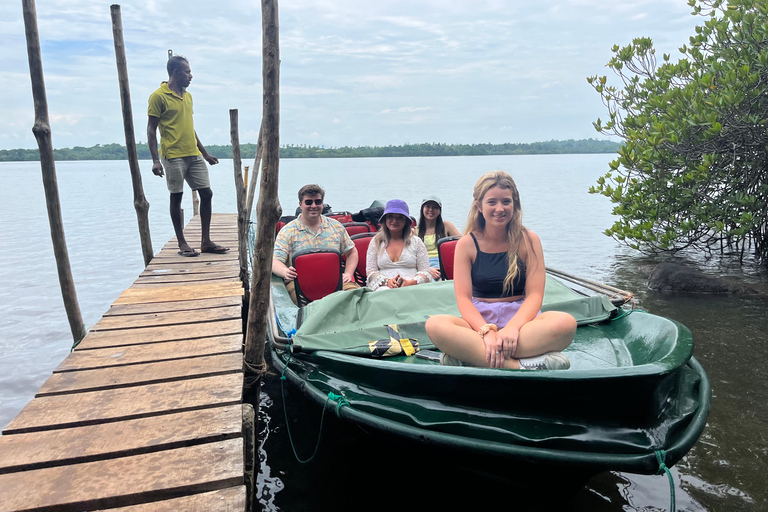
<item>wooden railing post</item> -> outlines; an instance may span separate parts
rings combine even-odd
[[[38,145],[50,228],[60,285],[73,339],[76,345],[85,335],[85,328],[78,302],[70,265],[63,226],[53,152],[47,102],[41,56],[35,4],[34,0],[22,0],[24,21],[35,113],[35,122],[32,130]]]
[[[262,118],[257,144],[257,153],[254,161],[253,172],[248,188],[248,196],[246,208],[246,215],[249,220],[251,217],[253,203],[259,170],[262,158],[263,148],[264,121]]]
[[[201,215],[200,214],[200,202],[198,193],[195,189],[192,192],[193,215],[194,216],[192,217]]]
[[[246,393],[258,400],[258,388],[260,376],[266,371],[264,360],[266,333],[266,316],[268,311],[271,274],[271,264],[274,245],[276,225],[281,213],[278,196],[279,156],[279,62],[278,8],[276,0],[262,0],[263,82],[263,132],[264,150],[259,197],[257,205],[257,230],[254,254],[253,271],[245,347]],[[247,391],[249,385],[252,392]]]
[[[245,197],[244,180],[240,165],[242,165],[239,141],[238,122],[238,109],[230,109],[230,131],[233,156],[234,176],[238,217],[238,242],[240,273],[240,277],[247,295],[249,291],[250,284],[248,280],[248,254],[247,250],[248,234],[248,230],[247,219],[245,213]]]
[[[128,76],[122,25],[120,5],[114,4],[110,6],[112,21],[112,27],[117,67],[127,154],[132,181],[133,195],[133,202],[137,215],[142,252],[145,266],[149,264],[154,255],[151,240],[148,214],[149,204],[145,197],[137,154]]]

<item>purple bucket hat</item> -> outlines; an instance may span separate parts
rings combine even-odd
[[[409,209],[407,204],[403,201],[398,199],[394,199],[387,202],[383,213],[379,220],[379,224],[384,221],[384,217],[388,214],[399,214],[404,216],[410,219]]]

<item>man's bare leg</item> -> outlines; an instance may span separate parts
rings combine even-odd
[[[210,188],[206,188],[197,190],[200,198],[200,213],[202,237],[201,244],[201,252],[207,252],[209,251],[218,253],[222,252],[226,252],[227,248],[222,247],[212,241],[210,237],[210,227],[212,215],[212,199],[213,193]]]
[[[170,194],[170,214],[180,251],[186,253],[191,252],[195,252],[193,248],[188,244],[184,236],[183,232],[181,206],[183,192],[181,193],[174,193]]]

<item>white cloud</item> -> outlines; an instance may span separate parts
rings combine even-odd
[[[459,142],[531,142],[524,137],[569,138],[592,132],[591,121],[606,113],[597,95],[586,85],[585,76],[604,72],[612,44],[624,45],[637,36],[652,36],[659,51],[676,54],[701,19],[690,16],[687,4],[676,0],[544,0],[538,3],[517,3],[506,0],[396,0],[371,3],[354,0],[296,0],[280,4],[281,70],[281,141],[285,143],[314,143],[328,146],[400,144],[403,140]],[[256,142],[262,113],[261,16],[258,3],[242,0],[215,3],[187,0],[182,13],[171,0],[150,0],[122,5],[122,17],[135,127],[138,139],[144,140],[147,97],[167,77],[164,68],[168,48],[189,57],[194,77],[190,90],[194,98],[196,130],[205,144],[229,143],[228,109],[239,109],[241,142]],[[109,5],[97,0],[37,0],[42,55],[55,146],[60,147],[124,141]],[[0,149],[37,146],[30,130],[33,110],[21,9],[4,9],[0,16]]]

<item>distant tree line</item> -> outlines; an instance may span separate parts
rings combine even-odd
[[[576,140],[570,139],[562,141],[552,140],[544,142],[527,143],[481,144],[456,144],[434,143],[408,144],[397,146],[372,146],[329,148],[313,146],[288,144],[280,148],[280,158],[343,158],[388,157],[449,156],[564,154],[614,153],[619,150],[620,144],[612,141],[591,139]],[[80,160],[127,160],[127,154],[124,146],[115,143],[88,147],[63,148],[54,150],[54,157],[57,161]],[[0,150],[0,161],[39,161],[39,153],[37,149]],[[210,145],[205,148],[217,158],[232,158],[231,145]],[[241,144],[241,154],[245,159],[256,155],[257,144]],[[140,142],[137,146],[138,159],[151,159],[147,144]]]

